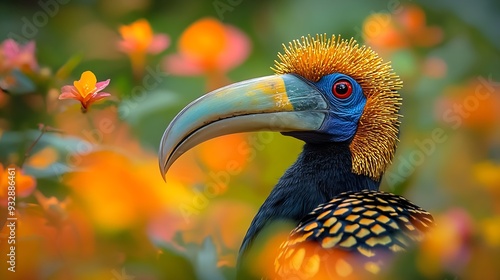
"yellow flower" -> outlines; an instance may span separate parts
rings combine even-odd
[[[481,232],[484,239],[487,243],[489,245],[493,247],[500,247],[500,217],[496,216],[492,216],[485,219],[481,221],[480,226]]]
[[[100,100],[106,97],[110,96],[110,94],[105,92],[100,92],[110,83],[110,79],[105,81],[97,82],[96,76],[90,71],[86,71],[81,75],[80,80],[74,82],[73,86],[67,85],[62,87],[61,91],[63,91],[59,97],[60,100],[65,99],[75,99],[81,102],[83,112],[86,112],[89,106],[96,101]]]
[[[496,164],[495,162],[489,161],[485,161],[479,163],[475,165],[472,171],[475,178],[478,182],[488,190],[492,192],[500,192],[500,164]]]

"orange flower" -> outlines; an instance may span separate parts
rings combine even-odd
[[[90,105],[95,102],[104,98],[110,96],[110,94],[105,92],[100,92],[110,83],[110,79],[98,83],[96,77],[92,71],[86,71],[81,75],[80,80],[74,82],[72,87],[69,85],[62,87],[61,91],[63,91],[59,97],[60,100],[65,99],[75,99],[81,102],[82,107],[82,111],[85,113]]]
[[[22,169],[14,165],[7,168],[4,168],[0,162],[0,206],[4,207],[8,205],[7,197],[11,180],[14,180],[15,184],[15,196],[21,198],[29,196],[34,191],[36,186],[36,182],[35,178],[29,175],[25,175],[22,170]]]
[[[237,28],[224,24],[217,20],[212,18],[203,18],[190,25],[182,34],[179,40],[178,46],[179,52],[175,54],[166,57],[164,66],[168,72],[176,75],[187,76],[205,74],[209,76],[220,75],[239,65],[248,57],[250,50],[250,42],[246,35]],[[213,83],[211,88],[222,85],[220,81],[218,84],[213,81],[208,81]],[[222,77],[211,77],[220,79]]]
[[[421,8],[415,5],[409,5],[402,8],[401,12],[395,15],[384,13],[378,13],[370,15],[365,21],[363,25],[363,36],[365,41],[373,47],[378,49],[378,51],[385,50],[395,50],[411,46],[417,46],[428,47],[436,44],[442,40],[442,30],[437,27],[430,27],[426,26],[425,13]]]
[[[26,162],[26,165],[30,165],[28,166],[39,169],[45,169],[57,161],[58,157],[58,153],[56,149],[50,146],[47,146],[33,155],[28,158]]]
[[[436,226],[420,245],[422,250],[417,263],[421,267],[421,271],[427,274],[428,278],[432,278],[443,269],[455,270],[463,266],[468,261],[471,252],[470,243],[474,235],[475,225],[471,216],[467,211],[461,208],[453,208],[436,217]]]
[[[498,121],[500,117],[500,113],[498,109],[500,105],[500,89],[494,82],[488,78],[479,77],[458,85],[452,85],[444,91],[443,97],[440,97],[436,104],[435,110],[437,118],[449,125],[454,129],[464,126],[493,137],[498,130]]]
[[[16,269],[15,277],[9,276],[10,271],[0,272],[0,279],[38,279],[46,267],[57,263],[61,264],[51,272],[55,279],[77,279],[82,277],[78,267],[87,263],[91,260],[95,261],[97,254],[101,256],[107,252],[95,252],[103,247],[96,246],[96,240],[93,227],[88,218],[87,213],[80,209],[68,199],[60,201],[54,197],[46,197],[36,190],[34,196],[40,204],[28,203],[18,206],[16,234],[16,267],[27,267],[31,269]],[[5,226],[0,230],[0,236],[9,236],[9,228]],[[4,242],[0,248],[7,248]]]
[[[138,158],[133,158],[128,154],[112,151],[101,150],[81,157],[81,163],[75,168],[80,171],[69,174],[64,177],[64,183],[73,190],[74,196],[78,200],[96,226],[107,231],[113,231],[122,230],[146,221],[158,213],[171,208],[177,210],[180,203],[185,203],[191,199],[189,193],[181,188],[174,186],[167,188],[158,173],[156,156],[149,155]]]
[[[166,49],[169,44],[169,37],[165,34],[153,34],[153,31],[148,21],[144,19],[139,19],[131,24],[122,26],[118,29],[123,39],[123,40],[119,42],[119,49],[130,56],[133,68],[135,73],[141,73],[144,67],[146,53],[157,54]]]

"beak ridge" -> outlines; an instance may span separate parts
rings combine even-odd
[[[166,180],[166,173],[175,160],[188,150],[205,141],[220,136],[235,133],[266,130],[280,132],[303,131],[312,131],[320,129],[327,114],[328,105],[324,95],[313,85],[304,79],[291,74],[284,74],[253,79],[233,84],[213,91],[197,99],[188,105],[174,118],[165,131],[161,140],[159,150],[159,167],[164,180]]]

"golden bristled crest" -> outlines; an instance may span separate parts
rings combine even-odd
[[[316,83],[323,76],[334,73],[341,73],[349,76],[356,80],[362,88],[367,99],[364,111],[359,121],[358,129],[350,145],[352,156],[352,171],[357,174],[363,174],[377,180],[379,179],[394,156],[396,147],[399,122],[399,110],[401,99],[397,91],[402,88],[402,81],[394,72],[389,62],[384,63],[381,57],[369,47],[358,45],[355,39],[346,40],[333,36],[329,39],[325,33],[314,37],[309,36],[290,42],[288,46],[284,45],[284,54],[278,53],[279,61],[275,61],[275,65],[272,69],[278,74],[294,73]]]

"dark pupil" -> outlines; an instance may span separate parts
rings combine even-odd
[[[346,94],[348,90],[348,86],[344,83],[340,83],[336,85],[335,89],[337,93],[338,94],[342,95]]]

